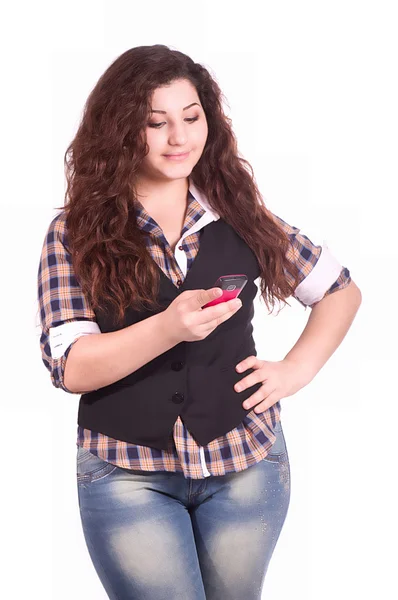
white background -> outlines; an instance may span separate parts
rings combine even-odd
[[[102,600],[107,597],[91,563],[81,529],[75,474],[78,397],[53,388],[40,356],[36,279],[41,248],[47,227],[64,200],[63,154],[75,132],[84,102],[101,74],[117,56],[133,46],[161,43],[182,51],[209,68],[224,92],[241,154],[252,164],[260,190],[270,209],[318,243],[325,241],[362,290],[362,305],[343,343],[311,383],[294,396],[282,400],[282,414],[291,467],[292,491],[288,515],[268,570],[263,591],[264,600],[396,599],[397,522],[396,465],[397,415],[397,271],[398,47],[396,3],[384,1],[223,2],[111,2],[70,0],[66,2],[15,2],[2,14],[1,92],[1,264],[2,364],[1,385],[3,474],[1,497],[2,569],[0,597],[10,599]],[[259,359],[281,360],[298,338],[311,312],[292,299],[277,317],[268,315],[264,304],[257,301],[254,328]]]

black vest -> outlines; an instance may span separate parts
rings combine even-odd
[[[186,290],[212,288],[219,275],[246,274],[249,280],[239,296],[243,303],[238,312],[213,330],[205,339],[194,342],[181,342],[132,373],[112,384],[82,395],[79,402],[78,423],[81,427],[102,433],[115,439],[167,451],[175,420],[179,415],[198,444],[202,446],[234,429],[252,409],[244,409],[241,404],[262,386],[260,382],[237,394],[233,385],[255,370],[251,368],[240,374],[235,369],[238,362],[251,355],[257,356],[251,322],[254,315],[253,301],[258,289],[255,281],[260,275],[260,268],[255,254],[230,225],[221,218],[203,227],[201,234],[199,250],[181,286],[177,288],[160,267],[160,288],[158,300],[164,309],[181,293]],[[102,333],[113,331],[136,323],[153,315],[156,311],[138,311],[127,308],[122,326],[115,326],[110,313],[96,315]]]

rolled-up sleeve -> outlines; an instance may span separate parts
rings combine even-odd
[[[299,303],[305,307],[310,306],[311,308],[324,297],[348,286],[351,280],[350,272],[347,267],[343,266],[330,250],[325,239],[322,244],[316,244],[298,228],[290,225],[280,217],[273,214],[275,220],[289,236],[291,243],[286,257],[299,268],[299,282],[294,291],[293,295]],[[293,277],[287,272],[286,277],[293,283]]]
[[[42,248],[37,275],[37,296],[41,331],[40,340],[40,345],[42,360],[50,374],[52,385],[69,393],[73,393],[64,385],[64,374],[67,357],[74,343],[83,335],[101,332],[96,320],[96,316],[83,293],[74,275],[71,256],[67,249],[65,242],[66,238],[65,229],[64,214],[60,213],[51,222],[46,233]]]

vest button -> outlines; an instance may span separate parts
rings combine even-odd
[[[171,398],[174,403],[178,404],[183,402],[184,400],[184,395],[178,392],[175,392]]]
[[[183,368],[184,364],[184,363],[180,361],[176,361],[171,364],[171,369],[175,371],[179,371]]]
[[[177,281],[177,285],[179,286],[183,283],[182,282],[179,278]]]

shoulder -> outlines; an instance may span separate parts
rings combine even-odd
[[[67,248],[67,232],[65,220],[66,220],[65,211],[62,211],[52,218],[49,224],[46,232],[45,241],[46,245],[55,245],[61,243],[64,247],[66,251]]]
[[[291,225],[279,216],[272,212],[273,211],[268,210],[269,213],[277,225],[279,225],[288,235],[293,237],[297,235],[298,232],[299,234],[300,228],[297,227],[292,225]]]

